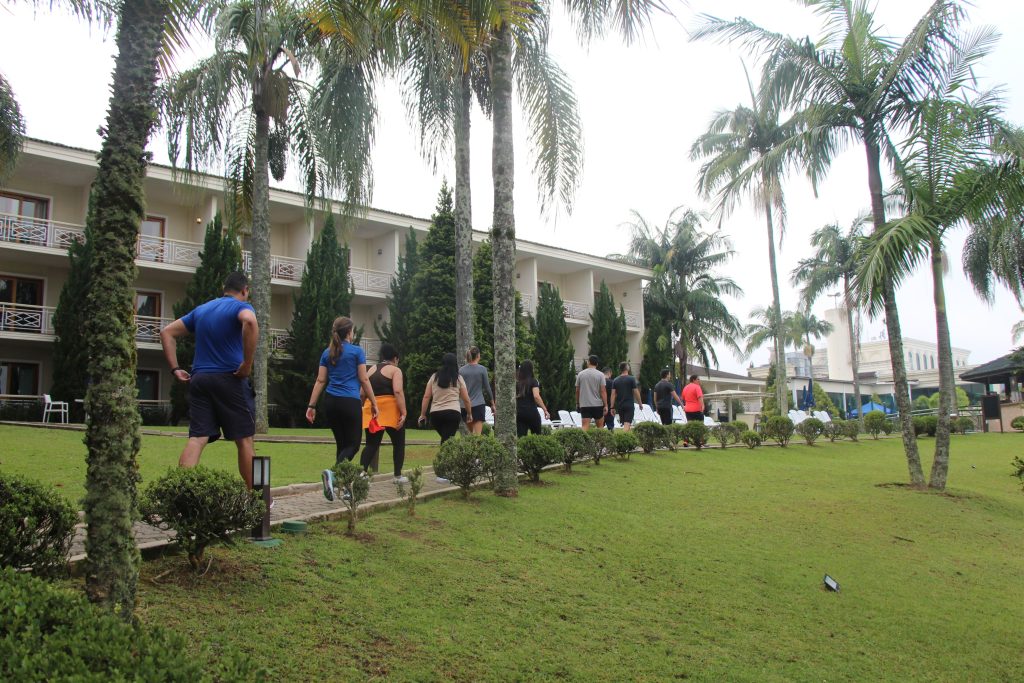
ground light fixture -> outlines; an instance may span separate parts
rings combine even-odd
[[[825,573],[823,581],[825,587],[830,591],[835,592],[839,592],[840,588],[839,584],[834,578]]]
[[[270,534],[270,513],[271,491],[270,464],[271,458],[266,456],[254,456],[252,462],[252,475],[253,489],[260,492],[265,506],[265,511],[260,524],[252,530],[252,539],[255,544],[265,547],[273,547],[281,543],[281,539],[273,539]]]

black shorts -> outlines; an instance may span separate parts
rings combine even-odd
[[[583,418],[598,420],[604,417],[604,406],[592,406],[590,407],[580,407],[580,413]]]
[[[255,432],[255,414],[254,391],[248,378],[240,378],[231,373],[199,373],[191,376],[188,391],[190,423],[189,437],[209,437],[210,442],[217,440],[223,431],[224,439],[235,440],[253,436]]]
[[[630,405],[626,406],[620,406],[616,407],[616,414],[618,415],[619,419],[622,424],[628,423],[632,423],[634,419],[635,407],[634,405]]]
[[[667,426],[673,423],[673,413],[671,405],[667,406],[659,406],[657,411],[662,424]]]
[[[472,416],[473,420],[481,423],[485,421],[486,415],[486,406],[482,404],[472,406]]]
[[[697,411],[688,411],[684,413],[688,422],[698,422],[702,424],[704,423],[704,413]]]

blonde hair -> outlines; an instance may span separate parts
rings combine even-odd
[[[350,318],[343,316],[339,316],[334,321],[332,327],[330,343],[328,353],[331,365],[335,365],[341,353],[343,344],[348,336],[353,331],[354,323]]]

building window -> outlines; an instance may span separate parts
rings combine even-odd
[[[0,303],[9,303],[32,306],[42,306],[44,284],[42,280],[17,276],[0,274]]]
[[[140,227],[139,256],[140,260],[155,261],[165,261],[165,219],[153,216],[146,216]]]
[[[931,369],[935,369],[935,359],[934,355],[930,357],[930,367]]]
[[[46,220],[49,216],[49,200],[6,192],[0,192],[0,213],[27,218]]]
[[[912,368],[913,364],[913,353],[909,351],[908,352],[908,356],[907,360],[908,368]]]
[[[28,363],[12,361],[0,361],[0,394],[24,396],[31,396],[38,395],[39,373],[39,365],[34,363]]]
[[[151,401],[159,400],[160,396],[159,390],[160,376],[159,371],[155,370],[138,369],[136,381],[137,395],[138,400]]]
[[[916,370],[920,371],[922,368],[921,361],[921,357],[920,353],[916,353]]]
[[[135,298],[135,315],[159,318],[162,312],[161,299],[161,294],[154,292],[137,291]]]

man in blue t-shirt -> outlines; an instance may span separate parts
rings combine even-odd
[[[239,472],[248,487],[252,489],[253,436],[255,432],[255,416],[254,393],[248,378],[251,372],[259,331],[253,307],[248,303],[249,285],[246,275],[233,271],[224,282],[224,296],[201,305],[161,330],[161,343],[173,376],[179,381],[187,383],[190,414],[189,439],[179,459],[179,467],[196,467],[206,445],[223,435],[237,444]],[[176,338],[187,334],[195,335],[195,355],[191,373],[177,365]]]

